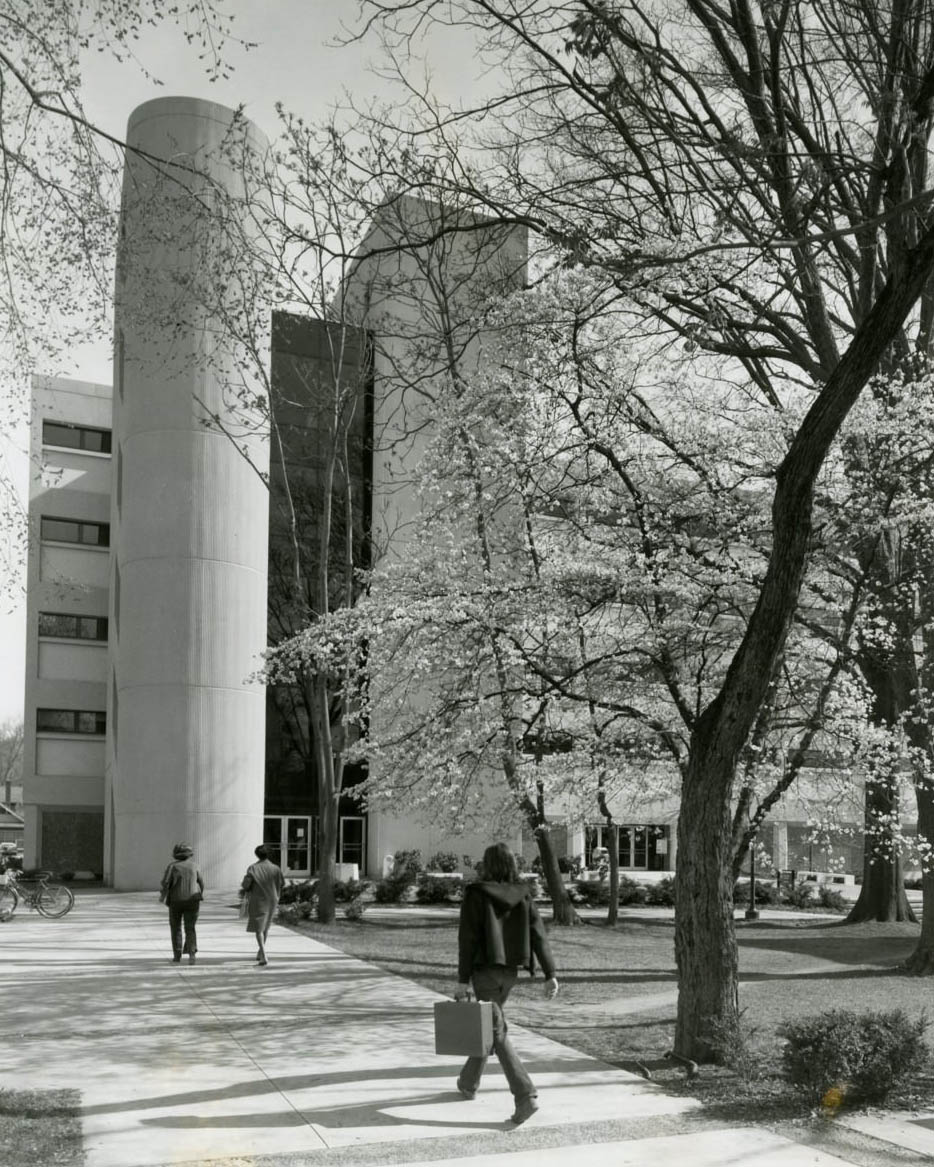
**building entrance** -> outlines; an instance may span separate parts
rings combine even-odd
[[[317,824],[315,816],[265,816],[264,821],[264,843],[268,849],[270,860],[280,866],[284,875],[290,878],[308,878],[317,867]]]

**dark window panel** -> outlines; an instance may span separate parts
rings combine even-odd
[[[40,533],[42,540],[73,543],[91,546],[109,547],[110,527],[109,523],[102,523],[42,516]]]
[[[111,430],[52,421],[43,421],[42,439],[44,444],[101,453],[111,453]]]

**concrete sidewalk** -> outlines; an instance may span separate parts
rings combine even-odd
[[[655,1085],[513,1025],[513,1037],[539,1089],[541,1110],[520,1129],[507,1122],[513,1103],[494,1059],[477,1100],[466,1103],[453,1087],[460,1060],[433,1053],[432,1006],[438,995],[287,929],[274,928],[269,941],[270,966],[256,967],[253,944],[233,910],[235,895],[212,895],[201,910],[198,964],[171,964],[166,913],[154,894],[80,893],[74,911],[56,922],[22,909],[0,929],[0,971],[5,989],[1,1040],[18,1089],[72,1086],[80,1091],[87,1167],[139,1167],[212,1161],[217,1165],[436,1163],[509,1167],[563,1167],[598,1159],[607,1164],[752,1165],[756,1167],[826,1167],[868,1160],[842,1158],[799,1145],[769,1131],[740,1127],[718,1130],[693,1099],[669,1096]],[[888,1161],[909,1164],[934,1160],[934,1134],[921,1123],[912,1128],[915,1158],[894,1157]]]

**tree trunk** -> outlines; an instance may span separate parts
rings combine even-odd
[[[609,852],[609,903],[607,917],[607,924],[613,926],[618,922],[619,878],[619,853],[618,844],[619,826],[614,822],[610,822],[608,826],[610,835]]]
[[[678,844],[675,886],[675,951],[679,980],[679,990],[674,1052],[696,1061],[718,1061],[721,1055],[716,1033],[735,1025],[738,1019],[738,959],[734,925],[732,857],[729,785],[733,774],[706,775],[699,770],[697,755],[690,760],[684,782],[678,824]],[[723,797],[718,797],[710,778],[718,777],[717,786],[727,790]]]
[[[907,921],[916,922],[916,918],[907,899],[903,883],[903,864],[896,845],[886,824],[898,801],[888,780],[866,781],[865,794],[865,813],[866,827],[862,885],[859,897],[844,922],[852,924],[870,921],[883,922]]]
[[[317,918],[320,923],[328,924],[334,921],[336,913],[334,890],[338,827],[339,820],[337,798],[319,778],[319,852],[317,898]]]
[[[552,842],[547,826],[542,825],[535,828],[535,835],[542,862],[543,876],[552,901],[552,922],[557,925],[575,925],[580,923],[580,919],[569,897],[565,887]]]
[[[934,975],[934,864],[925,848],[922,854],[922,908],[921,931],[917,946],[906,962],[905,970],[914,975]],[[921,776],[915,782],[918,810],[918,837],[928,842],[934,840],[934,791],[928,778]]]

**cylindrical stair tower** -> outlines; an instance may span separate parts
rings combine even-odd
[[[263,832],[265,697],[263,686],[250,681],[266,643],[268,492],[261,475],[268,471],[269,452],[263,379],[241,338],[264,314],[246,293],[256,272],[251,254],[245,159],[261,157],[267,147],[262,134],[227,108],[201,100],[169,97],[148,102],[131,114],[127,133],[128,151],[124,182],[115,312],[114,456],[108,750],[107,847],[112,883],[122,891],[155,887],[176,841],[190,842],[210,888],[229,888],[238,883]]]

